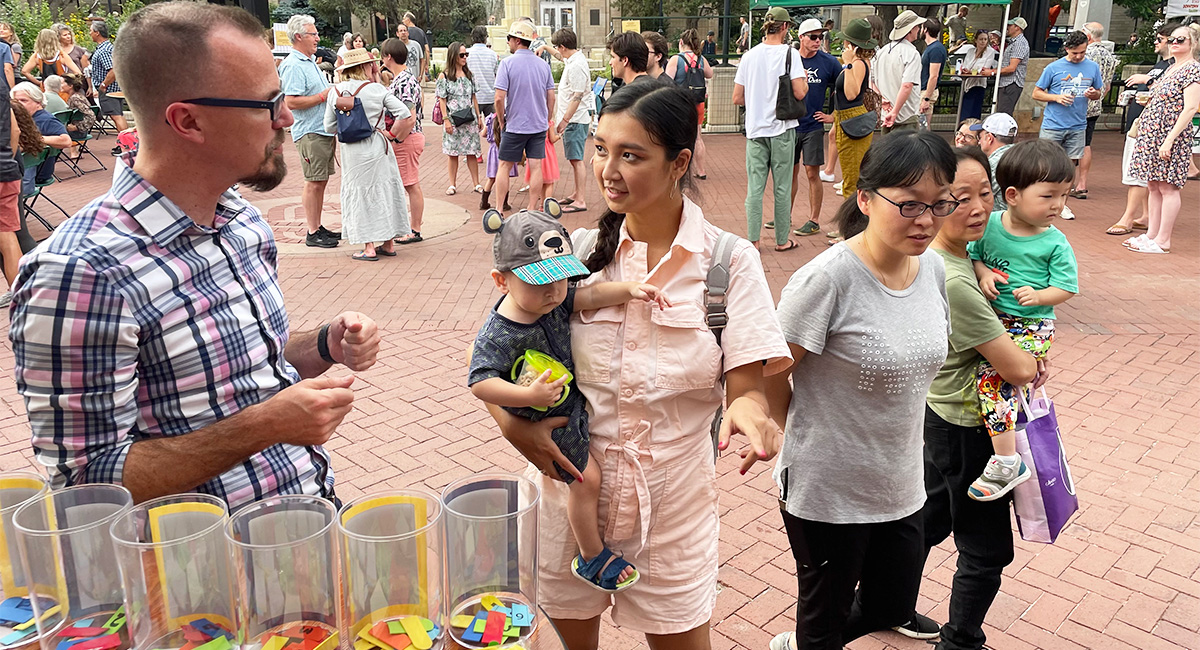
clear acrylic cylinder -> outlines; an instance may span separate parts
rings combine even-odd
[[[539,488],[532,482],[517,475],[493,473],[471,476],[449,484],[443,492],[447,562],[446,578],[451,634],[454,641],[468,648],[524,643],[535,629],[537,606],[537,553]]]
[[[108,484],[84,484],[48,493],[19,506],[13,517],[26,576],[31,592],[32,603],[43,650],[128,650],[129,637],[125,621],[124,594],[110,530],[111,523],[132,507],[132,496],[124,487]]]
[[[231,555],[231,581],[234,594],[236,635],[245,650],[282,650],[292,645],[308,650],[332,650],[337,647],[337,579],[338,563],[334,526],[338,512],[330,501],[316,496],[290,495],[274,497],[245,506],[231,516],[225,528]]]
[[[348,648],[361,639],[378,646],[378,641],[395,650],[405,650],[409,647],[438,649],[442,647],[447,628],[443,592],[443,570],[442,506],[437,494],[419,489],[403,489],[365,496],[347,504],[339,515],[338,526],[342,568],[343,605],[340,618],[342,636]]]
[[[224,500],[204,494],[181,494],[159,498],[139,504],[116,519],[110,526],[125,594],[127,622],[132,650],[231,650],[236,647],[228,566],[229,554],[224,529],[229,517]]]
[[[33,621],[32,604],[12,521],[15,511],[27,501],[40,497],[49,492],[49,484],[45,477],[31,472],[7,472],[0,475],[0,598],[0,650],[15,650],[32,646],[39,641],[36,625]]]

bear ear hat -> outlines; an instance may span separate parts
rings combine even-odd
[[[561,206],[554,198],[546,198],[542,207],[544,212],[555,219],[560,219],[563,213]]]
[[[486,211],[482,216],[483,228],[486,233],[491,234],[495,234],[501,231],[504,225],[504,220],[501,212],[493,208]]]

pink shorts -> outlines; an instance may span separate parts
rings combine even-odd
[[[17,232],[21,230],[19,204],[22,180],[17,180],[0,183],[0,232]]]
[[[419,161],[425,147],[425,136],[420,132],[410,133],[401,143],[392,143],[403,185],[407,187],[419,183]]]
[[[591,457],[601,463],[602,482],[598,516],[606,546],[635,566],[641,575],[638,584],[613,596],[591,587],[573,575],[570,562],[579,552],[566,516],[567,486],[547,478],[531,466],[525,474],[542,489],[539,523],[539,603],[551,618],[585,620],[598,616],[611,606],[613,621],[621,627],[648,634],[674,634],[689,631],[710,621],[717,595],[719,518],[711,442],[706,432],[671,444],[669,449],[653,448],[653,458],[644,448],[639,455],[631,452],[636,443],[615,444],[592,435]],[[648,507],[639,505],[635,477],[641,474],[632,458],[640,455]],[[644,545],[641,523],[647,523]],[[625,521],[614,519],[619,512]]]

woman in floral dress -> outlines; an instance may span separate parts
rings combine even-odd
[[[1149,197],[1149,228],[1146,234],[1126,240],[1126,247],[1135,252],[1160,254],[1170,252],[1172,231],[1181,206],[1181,189],[1186,181],[1192,146],[1191,121],[1200,106],[1200,63],[1196,60],[1200,49],[1200,27],[1191,25],[1175,28],[1168,38],[1169,53],[1176,60],[1159,78],[1151,90],[1152,95],[1138,122],[1138,136],[1131,163],[1131,176],[1148,181]]]
[[[467,66],[467,51],[461,42],[453,42],[447,50],[447,60],[445,70],[437,79],[436,93],[444,120],[443,127],[445,132],[442,141],[442,151],[448,156],[450,185],[446,191],[447,195],[455,195],[459,156],[465,157],[469,173],[476,192],[482,192],[478,174],[478,157],[481,153],[480,130],[481,117],[476,97],[476,86],[471,72]],[[455,111],[472,110],[474,120],[456,127],[451,116]]]

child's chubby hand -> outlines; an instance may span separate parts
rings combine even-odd
[[[530,393],[529,407],[550,407],[555,405],[561,397],[566,380],[565,376],[553,381],[549,380],[552,372],[547,368],[527,389]]]
[[[636,284],[629,289],[632,299],[655,303],[661,308],[671,307],[671,304],[664,292],[656,286],[648,284]]]
[[[1013,290],[1012,294],[1018,301],[1021,306],[1037,306],[1041,304],[1040,297],[1037,291],[1029,286],[1023,286]]]
[[[983,274],[979,281],[979,285],[984,295],[989,301],[996,300],[999,296],[999,291],[996,286],[997,283],[1007,284],[1008,280],[1006,276],[999,273],[993,270],[990,270]]]

